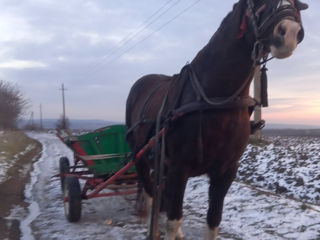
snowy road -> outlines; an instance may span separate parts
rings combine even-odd
[[[30,212],[23,220],[21,224],[24,239],[85,239],[132,240],[145,239],[146,225],[135,215],[134,204],[134,196],[101,198],[84,201],[82,209],[82,217],[79,223],[69,223],[65,218],[63,208],[60,179],[51,177],[58,173],[60,156],[66,156],[72,159],[72,152],[53,135],[31,133],[30,136],[40,141],[43,146],[43,152],[41,157],[34,167],[30,184],[26,188],[26,195]],[[258,240],[296,239],[303,240],[320,240],[320,207],[280,197],[240,183],[234,182],[225,200],[224,214],[219,239],[224,240]],[[207,204],[207,192],[208,186],[206,177],[197,177],[189,180],[185,196],[183,229],[187,240],[202,239],[205,229],[205,223]],[[112,220],[108,222],[112,224],[106,224],[106,220]]]

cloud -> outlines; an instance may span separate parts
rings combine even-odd
[[[143,62],[150,61],[150,60],[155,58],[156,56],[149,54],[141,54],[137,55],[128,53],[123,55],[122,59],[128,62],[133,62],[131,63],[139,62]]]
[[[1,34],[0,42],[5,45],[10,44],[14,42],[22,42],[20,41],[28,42],[32,42],[38,44],[44,43],[50,41],[52,34],[44,33],[28,23],[28,21],[22,17],[7,13],[3,14],[3,12],[0,16],[0,36]]]
[[[12,69],[21,70],[31,68],[43,68],[47,67],[47,65],[41,62],[32,61],[24,60],[11,60],[9,61],[0,63],[0,68],[7,69]]]

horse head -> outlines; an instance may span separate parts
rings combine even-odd
[[[301,19],[300,11],[308,8],[308,5],[298,0],[246,0],[247,9],[246,10],[246,15],[244,18],[240,28],[242,31],[239,36],[244,35],[243,26],[248,26],[248,32],[251,32],[251,40],[254,34],[255,42],[261,44],[262,53],[271,52],[272,56],[280,59],[285,58],[290,56],[304,37],[304,31]]]

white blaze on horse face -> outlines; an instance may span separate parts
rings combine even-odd
[[[278,8],[282,6],[288,5],[292,5],[291,1],[289,0],[281,0],[283,1],[279,1],[279,3],[277,7]]]
[[[270,48],[272,55],[273,56],[280,59],[285,58],[290,56],[296,48],[298,43],[298,35],[301,30],[301,28],[300,24],[293,20],[288,19],[284,19],[277,24],[274,29],[273,34],[274,39],[278,39],[278,43],[275,45],[271,45]]]
[[[219,227],[214,227],[216,228],[212,229],[207,226],[207,234],[205,240],[216,240],[216,239],[218,235]]]
[[[164,239],[167,240],[172,240],[179,239],[179,240],[184,238],[184,236],[181,229],[182,221],[182,217],[180,220],[176,220],[170,221],[172,220],[167,220],[167,225],[166,234]]]

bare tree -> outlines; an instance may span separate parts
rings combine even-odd
[[[70,129],[70,123],[69,119],[65,117],[64,118],[63,114],[57,122],[56,125],[56,129],[62,129],[66,130]]]
[[[17,86],[10,83],[6,82],[0,80],[0,128],[8,129],[9,128],[16,128],[18,119],[23,115],[27,107],[28,103],[28,101],[26,100],[21,92]]]

